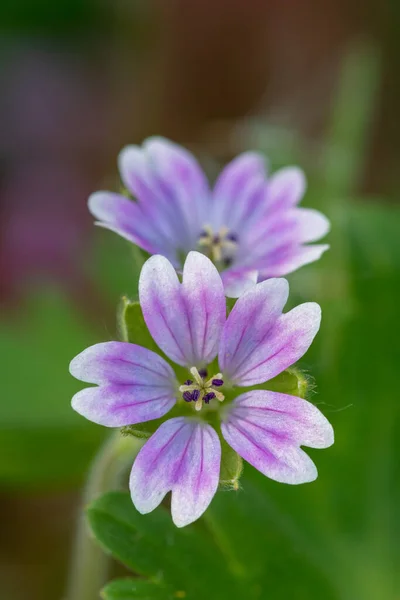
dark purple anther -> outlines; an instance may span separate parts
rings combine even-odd
[[[212,392],[210,392],[206,394],[203,399],[206,404],[208,404],[210,400],[214,399],[215,398],[215,394]]]
[[[193,398],[192,395],[192,393],[188,391],[185,391],[183,394],[183,399],[187,402],[191,402]]]
[[[203,379],[207,377],[208,373],[206,369],[204,368],[198,370],[199,374]]]
[[[185,385],[192,385],[193,383],[193,381],[189,379],[185,381],[184,384]]]
[[[213,236],[213,244],[219,244],[221,240],[220,241],[220,236],[217,234]]]
[[[236,234],[231,232],[224,237],[228,240],[236,243],[238,240],[238,238]]]
[[[218,387],[222,386],[224,382],[223,381],[222,379],[213,379],[212,381],[212,385],[216,386],[217,387]]]
[[[207,231],[203,230],[202,230],[200,234],[201,239],[202,238],[205,238],[209,236],[209,233]]]
[[[200,391],[198,389],[194,389],[196,390],[193,390],[192,395],[192,399],[193,401],[197,401],[200,395]]]

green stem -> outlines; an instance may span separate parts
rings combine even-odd
[[[65,600],[98,600],[100,591],[108,580],[111,560],[104,552],[92,536],[84,514],[79,517],[71,564],[70,573]],[[128,466],[132,463],[143,442],[132,436],[122,436],[120,431],[116,431],[109,437],[101,448],[93,461],[83,493],[83,507],[85,507],[96,498],[106,492],[120,487]]]

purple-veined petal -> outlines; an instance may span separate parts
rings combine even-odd
[[[89,347],[73,359],[70,364],[70,373],[76,378],[87,383],[98,384],[99,387],[90,387],[80,391],[72,398],[72,406],[77,412],[93,422],[110,427],[118,427],[140,423],[162,417],[172,408],[176,400],[176,387],[174,371],[164,359],[148,349],[133,344],[121,342],[106,342]]]
[[[123,149],[119,157],[119,166],[122,178],[126,186],[138,200],[145,217],[161,237],[165,237],[180,250],[186,252],[195,247],[210,205],[210,194],[206,178],[196,160],[187,150],[161,137],[155,137],[147,139],[142,148],[135,146],[129,146]]]
[[[288,287],[286,280],[280,279],[270,279],[259,284],[244,294],[236,303],[226,322],[221,340],[219,355],[220,370],[237,385],[248,386],[264,383],[279,374],[303,356],[311,344],[320,326],[321,313],[319,305],[315,303],[306,303],[296,307],[286,314],[280,314],[287,299]]]
[[[260,205],[265,204],[266,197],[265,174],[265,160],[262,155],[252,152],[247,152],[238,156],[225,167],[217,179],[213,192],[213,207],[211,223],[217,230],[224,225],[237,233],[244,225],[248,219],[254,218],[259,209]]]
[[[150,253],[161,253],[173,260],[176,254],[174,248],[171,249],[171,244],[158,234],[156,229],[143,213],[139,204],[122,195],[104,191],[93,193],[89,198],[88,203],[89,210],[97,220],[95,224],[115,232],[129,241],[139,246]]]
[[[275,264],[281,262],[287,257],[288,253],[300,247],[298,237],[298,228],[294,210],[287,210],[268,216],[264,216],[257,221],[241,238],[241,242],[231,270],[265,270],[271,263]]]
[[[211,362],[216,356],[226,313],[226,305],[222,281],[218,271],[208,258],[198,252],[190,252],[186,260],[183,271],[183,280],[182,285],[172,265],[163,256],[153,256],[144,264],[139,281],[139,298],[145,321],[154,340],[170,359],[180,365],[199,366]]]
[[[316,407],[303,399],[280,393],[262,390],[256,390],[241,395],[227,408],[221,428],[223,436],[230,446],[248,462],[268,477],[282,483],[297,484],[313,481],[317,476],[317,470],[313,462],[300,447],[302,445],[314,448],[326,448],[333,444],[334,438],[332,426]]]
[[[288,298],[289,290],[288,282],[284,279],[271,279],[254,286],[239,298],[228,317],[223,330],[219,351],[219,364],[222,371],[237,383],[236,378],[236,373],[242,362],[244,354],[253,351],[260,339],[264,336],[264,332],[272,329],[281,315]]]
[[[284,167],[272,175],[268,181],[268,208],[270,212],[291,208],[298,204],[304,195],[306,187],[306,181],[303,171],[297,167]]]
[[[258,277],[258,272],[244,269],[239,269],[235,270],[227,270],[222,272],[221,276],[224,286],[226,296],[230,298],[237,298],[256,285]]]
[[[186,149],[164,138],[155,136],[148,139],[145,143],[145,147],[157,172],[163,181],[169,182],[172,193],[171,200],[177,202],[193,231],[197,234],[198,228],[202,226],[210,208],[211,196],[208,181],[201,167],[193,155]]]
[[[271,252],[269,259],[266,261],[264,266],[261,261],[258,262],[259,274],[259,279],[262,280],[272,277],[280,277],[292,273],[302,266],[317,261],[322,255],[329,248],[329,244],[313,244],[315,245],[298,246],[294,247],[290,245],[287,249],[279,250],[275,253]]]
[[[118,161],[120,173],[124,184],[136,199],[136,203],[140,210],[141,221],[148,225],[154,236],[163,247],[172,247],[176,250],[180,247],[188,233],[184,225],[180,220],[180,215],[169,201],[164,190],[160,189],[156,174],[146,150],[137,146],[131,145],[124,148],[119,154]],[[178,229],[180,225],[180,234],[178,237]]]
[[[212,427],[205,423],[182,417],[177,417],[164,422],[141,449],[134,463],[130,478],[130,489],[133,503],[140,513],[145,514],[153,510],[161,503],[167,492],[172,491],[171,513],[174,523],[179,527],[185,526],[199,518],[208,507],[217,489],[219,480],[221,449],[218,436]]]

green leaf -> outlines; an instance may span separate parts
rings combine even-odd
[[[96,537],[106,550],[136,573],[171,587],[176,597],[199,599],[208,598],[218,600],[224,597],[240,600],[246,597],[244,580],[233,580],[234,573],[221,550],[216,546],[211,536],[195,525],[179,529],[173,524],[169,512],[161,507],[149,515],[140,515],[134,507],[128,493],[116,492],[105,495],[90,505],[87,512],[91,528]]]
[[[136,599],[141,600],[175,600],[180,597],[183,598],[186,596],[173,595],[172,591],[165,586],[158,583],[139,579],[129,578],[125,578],[112,581],[102,590],[101,595],[104,600],[132,600]]]

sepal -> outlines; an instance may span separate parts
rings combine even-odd
[[[220,478],[219,482],[221,487],[224,489],[237,491],[239,488],[239,481],[243,471],[243,461],[239,454],[230,447],[220,434],[221,450],[221,461]]]
[[[304,373],[299,369],[295,367],[291,367],[278,375],[261,386],[257,386],[257,389],[265,389],[295,396],[305,399],[314,386],[312,381],[309,376]]]
[[[121,299],[117,312],[117,323],[118,333],[121,340],[142,346],[159,354],[159,349],[157,345],[154,341],[149,332],[143,316],[142,310],[138,301],[131,301],[125,295]]]

